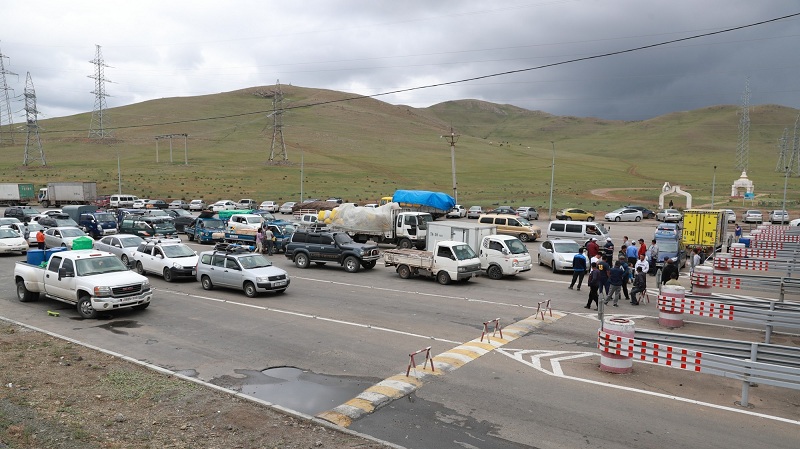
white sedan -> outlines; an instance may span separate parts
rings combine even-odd
[[[6,225],[2,225],[2,227],[13,229],[28,241],[29,245],[37,245],[36,235],[40,229],[44,231],[44,227],[35,222],[30,222],[25,224],[18,222],[16,223],[11,223]]]
[[[63,226],[65,227],[53,227],[49,228],[44,232],[45,236],[45,247],[48,248],[64,247],[72,250],[73,241],[80,237],[87,237],[87,234],[77,227]]]
[[[143,275],[147,272],[163,276],[165,281],[170,282],[179,277],[190,278],[195,278],[197,269],[198,257],[195,251],[183,243],[165,243],[145,242],[140,244],[133,254],[135,261],[135,268],[138,273]]]
[[[664,222],[679,222],[682,218],[681,212],[675,209],[666,209],[659,211],[656,215],[656,220]]]
[[[221,200],[211,205],[210,209],[215,212],[226,210],[236,210],[236,203],[230,200]]]
[[[467,213],[467,212],[466,208],[461,205],[455,205],[454,208],[449,211],[446,215],[447,218],[462,218],[466,217]]]
[[[9,228],[0,228],[0,253],[7,253],[18,252],[24,255],[28,250],[29,246],[27,241],[14,230]]]
[[[623,221],[633,221],[638,222],[642,220],[643,216],[642,212],[638,210],[629,208],[620,208],[605,214],[605,220],[618,222]]]
[[[573,258],[579,252],[580,246],[576,241],[565,239],[547,239],[540,245],[538,257],[538,262],[540,266],[549,265],[554,274],[559,271],[571,271],[573,268]]]
[[[145,241],[142,238],[136,235],[130,234],[119,234],[117,235],[107,236],[102,238],[94,244],[95,249],[112,253],[119,257],[125,265],[129,265],[134,253],[139,245]]]

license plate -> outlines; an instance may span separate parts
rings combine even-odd
[[[286,281],[284,280],[280,281],[277,281],[272,284],[277,287],[286,285]]]

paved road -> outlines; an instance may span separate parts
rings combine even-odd
[[[736,407],[742,386],[734,381],[636,362],[633,374],[615,375],[599,372],[595,341],[598,324],[596,314],[583,308],[587,293],[567,290],[568,276],[539,267],[519,277],[493,281],[483,277],[468,283],[443,286],[426,279],[401,280],[391,269],[380,267],[353,275],[331,266],[298,270],[282,256],[273,256],[274,263],[290,272],[292,283],[285,295],[265,295],[251,299],[238,292],[222,290],[205,291],[195,282],[166,283],[160,278],[150,277],[157,292],[155,303],[146,311],[125,313],[98,320],[82,320],[66,305],[48,300],[21,304],[15,299],[11,274],[18,256],[0,257],[0,315],[222,385],[237,387],[252,380],[249,374],[273,367],[290,366],[344,380],[358,379],[371,385],[406,371],[410,352],[429,346],[434,357],[481,336],[483,322],[497,317],[504,328],[534,315],[539,300],[551,299],[558,318],[538,326],[529,334],[493,350],[444,375],[426,379],[417,390],[352,423],[350,428],[411,448],[608,447],[662,448],[667,447],[798,447],[800,419],[799,392],[762,386],[751,390],[752,410]],[[759,340],[761,334],[748,328],[721,327],[718,323],[688,321],[683,334],[695,330],[726,338]],[[624,304],[616,312],[634,319],[639,326],[657,330],[655,305],[635,307]],[[612,225],[612,236],[619,238],[625,232],[633,238],[650,236],[655,223]],[[60,310],[60,318],[47,317],[47,310]],[[323,409],[340,405],[338,400],[320,404]],[[796,336],[782,336],[794,346],[800,341]]]

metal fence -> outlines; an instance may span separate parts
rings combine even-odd
[[[691,274],[690,279],[692,286],[696,286],[704,288],[716,287],[732,289],[740,289],[778,293],[778,301],[784,301],[787,295],[800,295],[800,279],[785,277],[739,274],[735,275],[727,274],[721,274],[716,272],[706,273],[696,270]]]

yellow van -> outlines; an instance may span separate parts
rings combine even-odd
[[[527,219],[513,215],[499,214],[484,214],[479,217],[478,221],[482,224],[496,225],[498,234],[502,234],[511,235],[519,238],[522,242],[531,241],[535,241],[541,237],[541,229],[537,226],[530,223]]]

